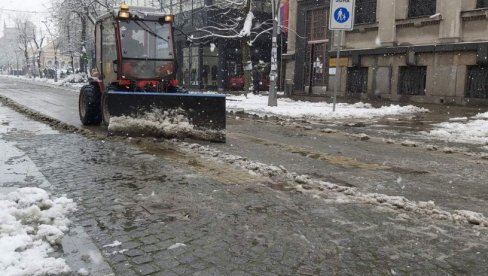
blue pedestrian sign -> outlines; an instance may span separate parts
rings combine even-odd
[[[354,18],[355,0],[332,0],[330,7],[330,13],[329,30],[352,30],[354,25]]]
[[[350,15],[349,11],[345,8],[343,7],[341,7],[335,10],[334,15],[335,20],[339,23],[344,23],[348,20]]]

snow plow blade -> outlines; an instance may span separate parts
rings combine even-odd
[[[225,95],[213,94],[164,93],[134,92],[108,91],[102,105],[108,110],[110,118],[108,129],[110,134],[120,135],[180,138],[192,138],[220,142],[225,142],[226,117],[225,103]]]

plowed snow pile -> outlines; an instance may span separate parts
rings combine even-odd
[[[65,216],[76,209],[76,204],[71,200],[64,197],[50,199],[46,191],[38,188],[21,188],[6,195],[0,194],[0,236],[0,270],[3,275],[52,275],[71,272],[64,259],[49,257],[49,253],[53,252],[53,245],[59,244],[70,222]]]
[[[243,96],[227,96],[227,110],[233,110],[237,111],[242,110],[247,113],[254,114],[261,116],[276,116],[294,118],[336,119],[366,118],[371,118],[396,115],[409,114],[413,114],[423,112],[428,112],[428,110],[410,105],[406,106],[394,105],[384,106],[377,108],[373,107],[371,104],[359,102],[354,104],[338,103],[336,111],[332,112],[333,104],[325,102],[312,102],[296,101],[286,98],[278,98],[278,106],[270,107],[267,103],[269,97],[265,96],[248,94],[247,97]]]
[[[449,122],[445,122],[433,125],[434,129],[425,134],[438,138],[443,139],[447,141],[454,142],[468,143],[475,144],[488,144],[488,112],[482,113],[470,118],[454,118]]]
[[[148,112],[134,116],[129,116],[111,117],[108,128],[109,132],[130,136],[147,136],[156,137],[179,138],[189,137],[206,140],[219,140],[218,137],[224,133],[220,131],[195,129],[195,128],[189,121],[182,109],[163,110],[159,109],[154,109],[150,112]]]

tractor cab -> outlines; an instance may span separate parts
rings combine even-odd
[[[98,21],[96,27],[96,50],[100,53],[97,57],[97,69],[102,75],[102,80],[104,87],[114,87],[118,90],[160,92],[176,92],[175,51],[173,43],[173,33],[172,29],[173,15],[164,15],[152,9],[141,10],[141,8],[131,9],[127,6],[122,6]]]

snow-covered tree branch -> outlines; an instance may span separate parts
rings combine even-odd
[[[208,17],[208,21],[205,27],[197,27],[195,32],[188,37],[190,41],[195,42],[207,41],[216,38],[235,40],[239,41],[242,55],[242,64],[244,71],[244,78],[245,82],[244,89],[246,93],[257,89],[253,84],[253,77],[251,73],[253,68],[251,57],[251,48],[258,38],[264,34],[270,34],[272,22],[269,18],[256,17],[254,12],[258,11],[263,12],[263,7],[271,7],[271,0],[240,0],[217,0],[212,4],[204,7]]]

